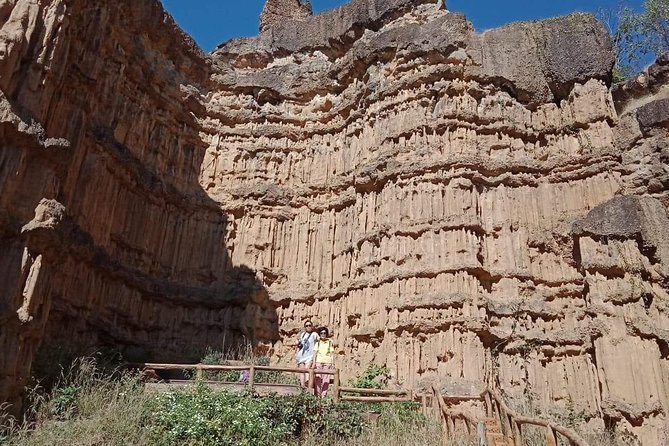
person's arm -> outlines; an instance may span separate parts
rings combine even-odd
[[[317,339],[314,345],[314,349],[313,354],[309,367],[314,369],[315,365],[318,352],[318,348],[320,340],[318,339]]]

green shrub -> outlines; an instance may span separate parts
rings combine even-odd
[[[330,400],[317,399],[305,393],[299,395],[285,397],[273,396],[258,398],[246,393],[234,393],[213,391],[203,384],[156,396],[151,403],[150,420],[152,443],[168,445],[186,444],[209,445],[281,445],[293,443],[306,431],[315,432],[323,438],[344,438],[356,436],[362,432],[363,424],[360,412],[352,405],[344,403],[335,404]]]
[[[385,388],[390,377],[390,371],[386,365],[380,366],[374,364],[370,364],[364,373],[351,382],[352,387],[367,389],[380,389]]]
[[[78,386],[74,385],[67,385],[67,386],[55,389],[53,398],[51,411],[54,416],[66,418],[68,413],[76,411],[76,403],[78,395],[82,389]]]
[[[426,424],[427,420],[424,415],[419,412],[419,404],[412,401],[407,402],[389,403],[372,403],[374,404],[360,403],[360,410],[377,412],[379,415],[377,422],[378,427],[391,431],[406,429],[414,426],[422,428]],[[387,384],[391,377],[389,368],[385,365],[381,366],[371,363],[361,375],[351,381],[351,386],[363,389],[382,389],[387,387]]]

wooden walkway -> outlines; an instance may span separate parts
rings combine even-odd
[[[429,394],[415,392],[411,390],[365,389],[341,386],[339,369],[319,370],[318,374],[330,376],[331,384],[328,394],[335,402],[346,401],[368,403],[419,402],[421,410],[427,415],[435,412],[442,425],[444,445],[450,444],[449,440],[464,436],[476,441],[479,446],[524,446],[525,434],[522,426],[537,426],[545,430],[545,446],[559,446],[561,437],[569,446],[588,446],[587,442],[574,431],[546,420],[522,416],[508,407],[501,395],[492,390],[487,389],[479,396],[466,396],[444,395],[433,386]],[[129,365],[129,367],[142,370],[144,374],[157,376],[157,371],[177,370],[194,372],[195,379],[214,389],[239,392],[248,391],[260,396],[275,395],[294,395],[305,391],[313,392],[316,374],[314,369],[244,365],[166,364],[143,363]],[[297,375],[308,374],[308,384],[306,390],[298,385],[257,382],[257,371],[289,373]],[[205,379],[205,372],[231,372],[229,371],[248,372],[248,380],[244,382],[224,382]],[[145,386],[149,389],[162,392],[193,384],[194,380],[162,379],[157,382],[146,382]],[[485,411],[485,418],[458,409],[462,402],[473,401],[483,406],[481,412]]]

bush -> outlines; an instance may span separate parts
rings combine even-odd
[[[390,377],[390,371],[386,365],[380,366],[374,364],[370,364],[364,373],[351,382],[352,387],[367,389],[380,389],[385,388]]]
[[[166,393],[149,393],[136,375],[115,371],[111,375],[100,369],[94,360],[85,359],[76,361],[76,366],[62,376],[60,382],[51,393],[39,392],[29,412],[30,416],[23,423],[9,421],[4,432],[0,429],[0,444],[15,446],[33,446],[63,444],[74,445],[220,445],[304,445],[327,444],[349,446],[376,444],[396,445],[437,444],[440,437],[410,403],[376,405],[381,414],[375,426],[365,426],[362,413],[371,409],[369,405],[350,403],[317,398],[305,392],[300,395],[257,397],[250,394],[215,391],[202,383]]]
[[[256,398],[251,395],[212,391],[205,385],[200,384],[191,388],[156,396],[151,405],[152,443],[168,445],[192,444],[205,445],[280,445],[289,444],[308,431],[317,433],[322,438],[348,438],[361,434],[363,427],[361,413],[353,406],[345,403],[335,404],[329,400],[317,399],[305,393],[295,396],[281,397],[275,396]]]
[[[424,415],[419,412],[419,404],[415,402],[409,401],[408,402],[390,403],[380,403],[368,404],[362,403],[360,406],[361,410],[378,412],[379,414],[377,425],[382,428],[390,431],[399,430],[404,430],[415,427],[422,428],[427,421]],[[372,363],[368,367],[361,375],[351,381],[352,387],[364,389],[382,389],[387,387],[387,384],[391,377],[389,368],[385,365],[381,366]]]

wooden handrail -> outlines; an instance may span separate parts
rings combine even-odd
[[[443,414],[455,418],[460,418],[465,420],[469,423],[476,425],[478,421],[476,418],[471,415],[464,412],[456,411],[451,411],[447,409],[445,399],[443,395],[437,390],[435,386],[432,386],[433,392],[436,397],[438,404],[440,409]]]
[[[388,395],[392,396],[401,395],[409,395],[410,391],[403,390],[381,389],[358,388],[352,387],[341,387],[340,390],[342,392],[357,393],[371,395]]]
[[[549,421],[537,418],[522,416],[507,406],[502,397],[497,392],[487,389],[481,394],[485,402],[485,396],[489,395],[498,405],[499,410],[509,419],[512,429],[514,429],[514,424],[520,426],[524,424],[540,426],[547,428],[552,432],[556,432],[562,434],[573,446],[589,446],[587,442],[577,433],[573,430],[559,425]],[[500,412],[498,415],[502,415]]]
[[[344,395],[339,398],[344,401],[355,402],[380,403],[387,402],[387,403],[398,402],[406,402],[411,401],[406,397],[402,397],[382,396],[378,397],[368,396],[354,396]]]
[[[173,364],[149,363],[128,364],[129,367],[163,370],[195,370],[198,379],[202,379],[204,371],[249,371],[249,389],[253,390],[256,371],[268,371],[309,374],[308,388],[313,389],[315,374],[330,375],[336,377],[333,389],[335,401],[342,400],[366,402],[388,402],[413,400],[415,396],[412,391],[384,389],[365,389],[340,386],[338,369],[330,370],[316,370],[312,368],[281,367],[248,365]],[[502,423],[508,423],[512,435],[517,439],[522,435],[521,426],[525,424],[548,428],[547,439],[554,438],[558,432],[574,446],[588,446],[588,444],[579,434],[572,430],[546,420],[520,415],[508,407],[502,397],[497,393],[489,389],[484,390],[479,396],[444,396],[432,385],[432,392],[437,402],[444,426],[448,428],[453,419],[463,419],[467,424],[468,430],[472,426],[476,426],[480,420],[466,413],[448,410],[446,400],[450,402],[456,402],[477,400],[485,402],[487,416],[494,416],[493,405],[497,404],[497,415]],[[361,396],[346,396],[341,393],[359,393]]]
[[[225,371],[240,371],[249,370],[253,368],[257,371],[271,371],[297,373],[309,373],[309,369],[304,368],[288,367],[261,366],[251,365],[220,365],[198,364],[170,364],[148,363],[141,363],[137,364],[129,364],[128,367],[139,368],[144,368],[162,370],[192,370]],[[326,375],[335,375],[336,370],[319,370],[315,373]]]
[[[508,436],[512,436],[517,443],[520,443],[522,439],[522,425],[534,425],[543,427],[547,429],[546,438],[549,445],[557,442],[556,433],[561,434],[573,446],[589,446],[587,442],[575,431],[544,419],[522,416],[507,406],[503,398],[496,392],[489,389],[485,389],[478,398],[466,398],[473,399],[482,400],[486,407],[486,416],[494,416],[493,404],[497,405],[497,416],[502,424],[508,423],[510,431],[505,434]],[[447,409],[445,399],[441,392],[433,385],[432,390],[442,417],[442,424],[447,433],[453,429],[453,418],[463,418],[468,425],[475,426],[480,422],[469,414],[462,412]]]

